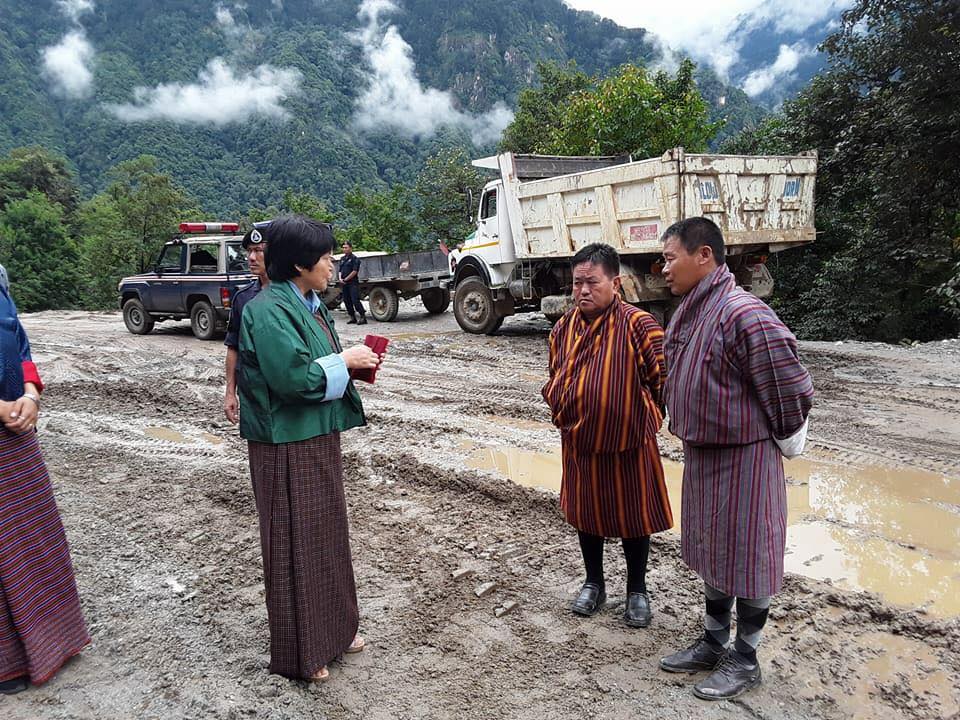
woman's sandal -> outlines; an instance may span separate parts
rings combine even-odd
[[[365,647],[365,642],[363,638],[358,635],[356,635],[352,642],[344,652],[348,654],[358,653],[362,651]]]
[[[324,666],[308,679],[314,682],[324,682],[328,680],[330,676],[330,672],[326,666]]]

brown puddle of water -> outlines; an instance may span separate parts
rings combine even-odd
[[[144,434],[149,437],[170,442],[183,443],[191,443],[195,442],[179,432],[166,427],[149,427],[144,430]]]
[[[942,616],[960,615],[960,479],[906,468],[858,467],[801,459],[786,461],[788,507],[788,533],[785,566],[788,571],[820,580],[829,579],[840,587],[876,592],[889,601],[901,605],[925,607],[931,613]],[[545,453],[505,448],[473,448],[466,461],[471,468],[494,472],[519,484],[559,492],[562,462],[558,448]],[[682,464],[663,459],[664,471],[676,523],[674,531],[680,531]]]

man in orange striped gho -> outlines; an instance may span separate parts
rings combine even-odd
[[[627,566],[627,593],[624,618],[629,627],[647,627],[653,618],[645,581],[651,534],[669,529],[673,523],[656,436],[662,422],[661,393],[666,374],[663,350],[663,331],[653,316],[620,300],[620,260],[615,248],[599,243],[585,246],[572,259],[574,307],[559,320],[550,335],[550,377],[542,392],[561,434],[563,466],[561,505],[566,521],[577,529],[587,577],[571,609],[576,615],[591,616],[603,609],[606,599],[602,546],[606,537],[621,538]]]

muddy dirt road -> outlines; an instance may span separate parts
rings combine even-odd
[[[800,558],[774,606],[761,652],[765,685],[734,703],[704,704],[690,694],[692,679],[659,673],[656,659],[699,633],[700,585],[680,561],[677,534],[655,538],[649,581],[656,615],[650,630],[629,630],[620,621],[625,569],[617,545],[607,545],[609,609],[591,620],[577,619],[565,609],[582,579],[575,533],[561,521],[555,494],[508,480],[549,487],[556,437],[538,393],[545,376],[547,324],[541,320],[511,318],[497,337],[465,336],[449,314],[432,318],[406,302],[396,323],[368,327],[395,340],[378,384],[361,388],[370,425],[344,435],[352,542],[366,651],[332,666],[332,682],[317,687],[268,675],[266,622],[256,520],[242,440],[221,414],[223,346],[194,340],[185,324],[163,326],[146,338],[128,335],[118,314],[44,313],[23,318],[47,384],[40,435],[73,551],[84,608],[95,643],[46,686],[0,701],[0,716],[13,720],[68,718],[636,718],[951,718],[960,714],[960,609],[953,608],[960,572],[960,342],[901,348],[852,343],[803,345],[818,391],[809,464],[791,471],[791,555]],[[664,434],[664,455],[680,461],[677,442]],[[348,341],[362,336],[337,313],[339,328]],[[496,582],[493,592],[478,598],[477,587]]]

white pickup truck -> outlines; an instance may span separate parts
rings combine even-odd
[[[744,156],[687,154],[679,147],[658,158],[638,161],[614,157],[564,157],[504,154],[474,161],[473,166],[499,171],[500,177],[485,185],[477,208],[476,230],[449,257],[456,320],[465,332],[495,333],[505,317],[520,312],[540,311],[553,321],[572,306],[572,276],[568,261],[582,246],[600,241],[615,247],[621,255],[624,300],[645,307],[665,323],[676,304],[660,274],[661,233],[676,220],[705,215],[719,225],[727,242],[727,261],[740,284],[763,299],[773,292],[773,280],[765,265],[767,255],[814,241],[814,191],[818,157],[813,151],[796,156]]]

